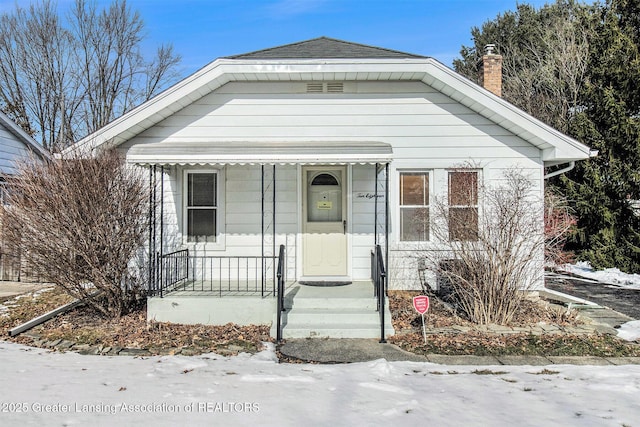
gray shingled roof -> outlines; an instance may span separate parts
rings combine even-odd
[[[267,60],[274,59],[311,59],[352,58],[425,58],[424,56],[371,46],[325,37],[321,37],[313,39],[242,54],[226,57],[229,59],[263,59]]]

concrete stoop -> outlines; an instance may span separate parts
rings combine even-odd
[[[373,285],[369,282],[357,282],[347,286],[323,288],[298,285],[289,290],[285,299],[285,307],[286,311],[282,313],[283,338],[380,338],[381,333],[379,313],[376,309],[376,298],[372,295]],[[391,322],[391,314],[387,303],[385,307],[385,336],[392,336],[394,332]],[[276,322],[274,321],[271,335],[275,337],[275,328]]]

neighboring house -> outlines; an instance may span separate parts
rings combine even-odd
[[[357,283],[372,298],[372,260],[386,262],[389,289],[421,289],[413,253],[429,243],[429,221],[415,224],[416,212],[428,218],[429,206],[458,184],[496,180],[504,170],[517,166],[530,173],[542,197],[544,168],[590,157],[590,149],[546,125],[431,58],[322,37],[315,39],[216,60],[191,76],[76,144],[86,148],[118,147],[130,163],[147,167],[152,186],[150,198],[159,205],[152,214],[151,253],[158,253],[156,276],[150,275],[149,317],[166,321],[211,323],[271,321],[275,311],[273,294],[279,245],[284,245],[283,270],[289,289],[286,303],[294,306],[285,316],[285,336],[368,336],[363,328],[352,326],[353,334],[342,333],[354,319],[340,315],[358,309],[341,303]],[[353,286],[313,288],[320,298],[302,303],[302,297],[312,291],[296,283],[337,284],[353,282]],[[500,93],[500,67],[486,67],[486,87]],[[457,200],[459,212],[475,212],[475,200]],[[462,172],[455,168],[470,161],[478,168]],[[294,332],[304,315],[312,319],[306,327]],[[238,294],[254,294],[259,298],[238,300]],[[486,60],[495,61],[497,55],[487,55]]]
[[[16,162],[23,161],[32,158],[41,160],[49,157],[49,153],[20,127],[0,110],[0,201],[4,204],[6,192],[10,190],[6,186],[6,179],[16,172]],[[31,279],[28,268],[21,262],[19,250],[9,247],[5,241],[0,226],[0,280],[8,280],[17,281]]]

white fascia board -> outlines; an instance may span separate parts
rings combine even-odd
[[[562,159],[578,160],[590,158],[590,148],[585,145],[547,125],[521,110],[510,103],[474,83],[435,60],[430,59],[427,69],[427,77],[422,81],[434,87],[448,87],[458,93],[448,95],[469,108],[507,128],[543,151],[543,155],[549,160]],[[501,119],[492,118],[488,117],[487,111],[497,114]],[[445,94],[447,89],[441,89]]]

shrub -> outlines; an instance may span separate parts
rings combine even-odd
[[[130,264],[137,250],[142,246],[147,228],[147,194],[145,181],[139,171],[127,166],[116,151],[106,151],[88,159],[76,154],[42,163],[31,161],[19,165],[19,171],[9,182],[8,204],[3,209],[7,237],[14,247],[20,248],[22,255],[44,281],[54,283],[75,298],[87,298],[87,303],[103,314],[112,317],[118,317],[130,310],[143,295],[142,279],[130,270]]]
[[[439,250],[428,250],[421,253],[426,259],[428,268],[439,278],[439,282],[450,287],[452,299],[461,312],[472,321],[481,324],[493,323],[508,324],[516,313],[526,295],[523,291],[529,289],[537,281],[542,279],[544,235],[543,226],[542,202],[533,188],[533,183],[522,170],[515,169],[506,171],[503,177],[490,187],[473,181],[474,188],[458,185],[458,191],[477,191],[477,207],[463,215],[453,212],[449,202],[453,200],[471,200],[468,194],[449,195],[447,201],[437,201],[434,206],[434,218],[432,222],[433,238]]]

